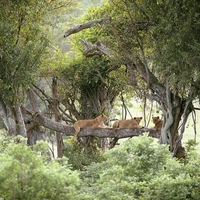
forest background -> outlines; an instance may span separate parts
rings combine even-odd
[[[1,132],[0,143],[0,197],[6,199],[84,199],[199,199],[200,162],[199,155],[195,148],[198,141],[199,119],[200,76],[199,63],[200,44],[199,37],[200,7],[198,1],[154,1],[142,0],[136,1],[128,0],[98,1],[44,0],[40,1],[12,0],[1,0],[0,25],[0,114],[4,128]],[[109,126],[118,118],[129,118],[142,115],[144,126],[152,126],[151,115],[159,115],[164,121],[161,131],[156,133],[160,140],[160,145],[145,133],[147,129],[136,130],[81,130],[78,143],[73,143],[73,124],[76,120],[96,117],[104,112],[110,119]],[[130,137],[117,146],[119,137]],[[139,137],[133,137],[136,132]],[[177,160],[176,157],[185,159]]]

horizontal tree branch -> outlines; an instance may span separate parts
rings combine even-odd
[[[101,138],[116,138],[120,139],[121,138],[125,138],[129,137],[138,136],[145,132],[149,132],[149,136],[156,138],[159,138],[160,136],[160,131],[155,131],[147,128],[137,129],[120,129],[106,128],[104,129],[100,128],[96,129],[88,128],[84,128],[83,130],[82,128],[78,135],[80,137],[91,136],[95,136]],[[38,126],[42,126],[57,132],[61,132],[62,133],[66,136],[73,136],[75,131],[73,126],[66,125],[58,122],[56,122],[46,117],[45,117],[39,113],[30,114],[32,113],[28,111],[26,113],[33,119],[28,119],[30,120],[34,123],[38,125]]]
[[[139,129],[119,129],[107,128],[103,129],[101,128],[97,129],[85,128],[83,129],[81,129],[80,133],[77,135],[80,137],[91,136],[95,136],[101,138],[117,138],[119,139],[131,137],[138,136],[146,132],[149,132],[149,136],[156,138],[159,138],[160,136],[160,131],[156,131],[145,128]],[[69,132],[71,133],[72,130],[74,130],[73,127],[70,127],[70,131]],[[67,135],[71,135],[71,134],[64,134]]]

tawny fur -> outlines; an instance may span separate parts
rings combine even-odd
[[[151,129],[156,130],[161,130],[162,128],[163,120],[160,119],[158,115],[157,117],[152,117],[153,123],[154,123],[154,127]]]
[[[139,129],[144,127],[139,125],[142,119],[142,117],[133,117],[135,118],[124,120],[118,120],[114,122],[113,127],[114,128],[134,128]]]
[[[86,127],[90,128],[88,127],[93,128],[107,128],[107,126],[103,123],[108,120],[107,116],[103,114],[99,116],[94,119],[79,120],[74,123],[75,134],[74,135],[74,139],[75,143],[77,140],[77,136],[80,131],[81,128],[88,128]]]

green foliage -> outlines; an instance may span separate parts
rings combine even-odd
[[[104,56],[98,57],[100,56],[84,57],[80,51],[77,51],[75,55],[72,56],[71,53],[62,53],[59,49],[55,49],[55,53],[52,57],[51,66],[51,73],[60,77],[61,81],[59,83],[59,95],[61,102],[65,105],[71,102],[71,107],[74,108],[69,110],[71,111],[75,109],[85,118],[89,118],[96,117],[107,109],[108,103],[112,104],[119,91],[122,90],[125,83],[126,77],[126,73],[122,74],[120,69],[117,76],[115,72],[111,74],[109,70],[112,66],[108,57]],[[119,79],[122,80],[120,85]],[[45,72],[49,72],[48,68]],[[72,105],[73,103],[76,105]]]
[[[76,5],[76,0],[72,1],[68,0],[54,0],[50,2],[49,0],[36,1],[32,0],[28,1],[24,0],[23,1],[3,0],[0,3],[1,8],[0,11],[0,60],[1,58],[0,67],[0,91],[4,101],[20,102],[24,100],[23,94],[23,90],[26,90],[34,80],[35,76],[37,75],[38,69],[41,65],[42,61],[47,55],[47,47],[49,44],[49,31],[55,24],[59,22],[61,15],[67,14],[67,12],[71,10],[71,6]],[[66,5],[68,5],[68,9],[66,9]]]
[[[33,151],[28,147],[22,144],[17,144],[10,142],[9,144],[3,145],[3,143],[0,144],[1,148],[0,157],[0,197],[7,199],[45,199],[77,199],[76,194],[76,190],[79,186],[79,182],[78,173],[70,169],[68,164],[65,161],[65,165],[61,165],[56,161],[47,162],[46,157],[42,157],[38,152],[44,150],[44,145],[40,144],[36,148],[37,152]],[[6,141],[7,138],[3,138],[5,139],[1,141]]]
[[[191,152],[192,150],[192,153],[195,149],[195,147],[200,143],[198,143],[194,140],[190,139],[192,140],[188,140],[186,144],[186,152]]]
[[[101,32],[101,40],[114,52],[118,62],[129,63],[134,62],[137,57],[153,72],[162,84],[166,81],[166,77],[168,77],[169,84],[172,89],[182,97],[185,98],[191,90],[190,88],[194,83],[199,82],[199,46],[200,42],[198,34],[199,32],[200,10],[200,6],[197,0],[187,1],[148,1],[150,0],[132,1],[127,0],[123,1],[116,0],[112,1],[104,1],[101,7],[91,8],[85,16],[86,19],[111,17],[111,21],[108,22],[94,28],[97,33]],[[196,84],[197,89],[199,89],[198,84]]]
[[[4,153],[5,149],[11,144],[24,143],[26,142],[26,138],[24,138],[24,137],[20,135],[14,136],[7,136],[8,132],[7,134],[7,131],[0,130],[0,154],[3,153]]]
[[[4,101],[15,101],[15,102],[20,100],[20,94],[22,94],[22,89],[27,89],[30,84],[33,80],[38,67],[40,63],[40,57],[48,43],[46,36],[41,30],[40,24],[41,25],[40,21],[44,16],[42,9],[40,15],[38,15],[40,9],[42,4],[40,3],[34,3],[34,1],[15,1],[3,1],[0,3],[5,5],[0,11],[0,53],[1,57],[0,68],[0,92],[4,97]]]
[[[68,163],[71,164],[72,168],[75,170],[82,170],[85,166],[89,166],[92,163],[98,163],[103,161],[104,159],[102,154],[100,150],[98,149],[93,149],[93,151],[92,152],[88,152],[84,151],[84,150],[81,146],[77,144],[72,144],[69,140],[67,144],[67,145],[63,151],[64,157],[65,155],[68,159]]]
[[[174,199],[178,200],[185,199],[191,199],[198,200],[200,193],[200,156],[195,150],[191,148],[184,162],[180,162],[176,159],[172,159],[167,146],[158,144],[156,140],[145,135],[129,139],[123,142],[118,146],[113,149],[106,152],[103,157],[93,153],[93,159],[83,155],[77,147],[72,149],[68,148],[65,153],[68,157],[48,162],[46,158],[39,153],[45,150],[45,144],[41,143],[35,148],[36,152],[20,143],[16,145],[10,138],[0,137],[1,142],[0,145],[0,197],[7,199],[61,199],[100,200],[130,199],[149,200],[154,199],[163,200],[169,200]],[[80,179],[77,171],[72,171],[71,167],[79,169],[82,164],[86,164],[80,173]]]
[[[122,199],[146,199],[165,199],[163,200],[172,199],[198,199],[200,188],[199,180],[200,171],[199,169],[200,159],[199,155],[193,156],[189,156],[185,165],[181,162],[179,162],[175,159],[172,159],[167,146],[157,144],[157,141],[144,135],[136,138],[127,140],[114,149],[109,151],[105,154],[106,158],[106,161],[97,164],[93,164],[80,174],[85,186],[80,189],[82,190],[80,199]]]

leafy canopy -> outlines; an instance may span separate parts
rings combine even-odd
[[[199,87],[199,48],[200,42],[199,38],[200,6],[198,0],[186,1],[169,1],[150,1],[146,0],[134,1],[127,0],[123,1],[117,0],[111,1],[104,1],[101,7],[91,8],[86,15],[87,20],[95,18],[110,18],[110,22],[107,21],[100,26],[96,26],[97,32],[102,34],[101,40],[104,43],[115,52],[115,58],[117,57],[119,63],[136,63],[136,59],[139,58],[144,64],[158,79],[163,85],[166,81],[166,77],[168,77],[170,87],[181,97],[186,98],[194,84],[197,90]]]
[[[23,90],[28,88],[33,81],[38,69],[42,62],[42,58],[44,58],[47,53],[46,48],[49,44],[49,32],[55,24],[55,20],[58,24],[62,16],[70,11],[72,5],[76,5],[76,1],[64,0],[55,0],[51,1],[47,0],[38,1],[30,0],[31,1],[24,0],[20,1],[8,0],[2,0],[0,3],[1,8],[0,11],[0,60],[1,58],[0,67],[0,91],[3,96],[4,100],[14,101],[18,101]],[[66,5],[68,5],[68,9],[66,9]]]

